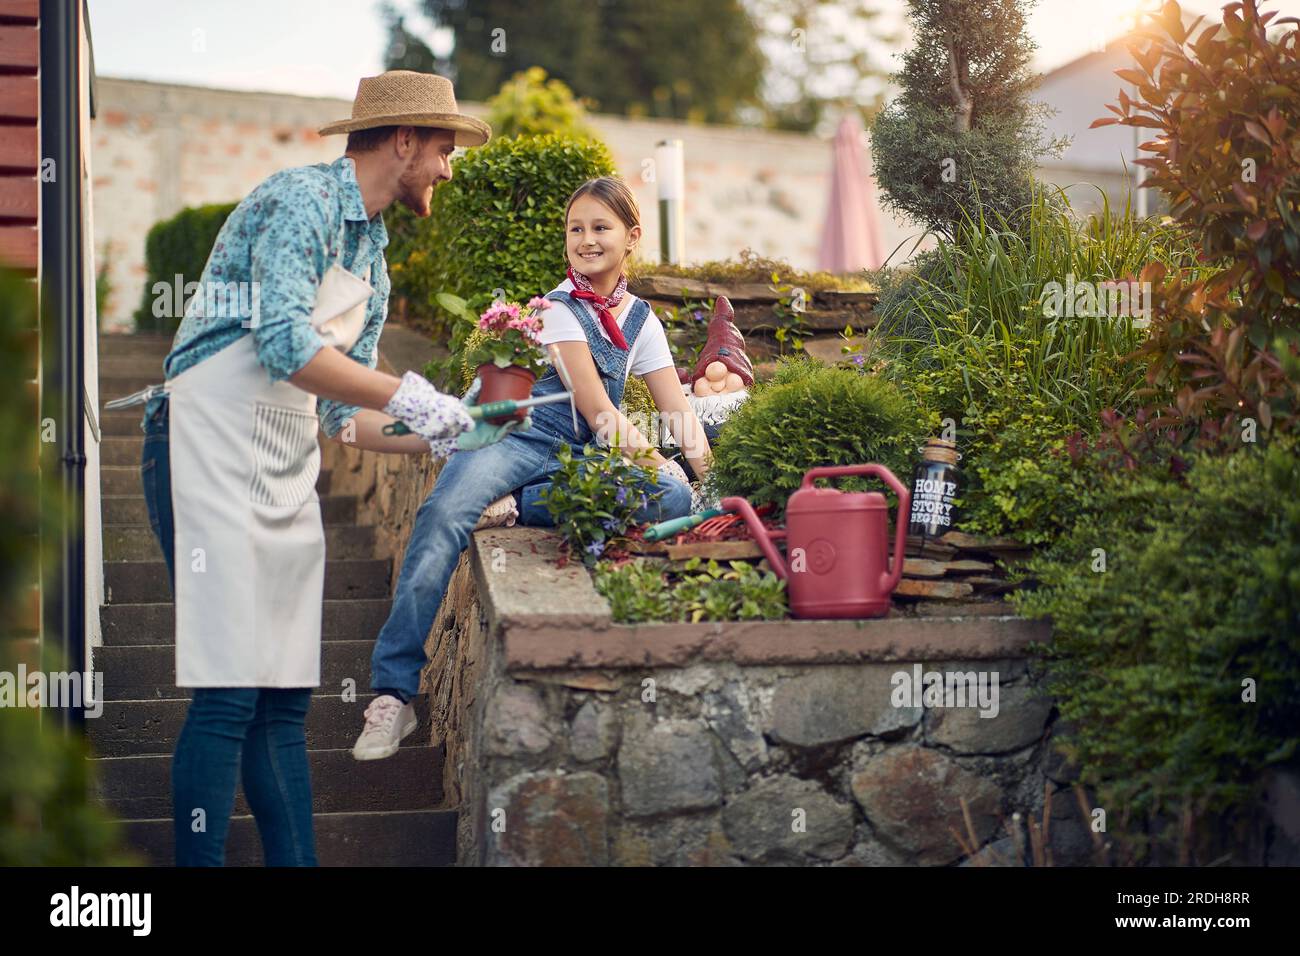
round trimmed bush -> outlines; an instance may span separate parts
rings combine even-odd
[[[720,496],[742,496],[754,503],[775,502],[777,517],[783,515],[787,499],[800,485],[805,472],[813,467],[875,463],[887,466],[906,486],[916,454],[916,447],[926,431],[927,417],[891,383],[874,375],[805,359],[781,363],[771,380],[756,386],[751,397],[725,422],[714,445],[713,466],[708,475],[708,486]],[[834,480],[833,486],[845,490],[888,490],[877,480],[866,476]]]

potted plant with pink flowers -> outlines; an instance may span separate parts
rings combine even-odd
[[[469,311],[465,300],[443,292],[437,298],[440,304],[450,312],[475,325],[475,330],[467,341],[463,361],[467,369],[473,368],[483,385],[476,401],[481,404],[502,400],[523,400],[529,397],[533,383],[548,367],[547,357],[539,338],[542,327],[542,313],[546,305],[545,298],[534,296],[526,305],[496,300],[477,318]],[[522,420],[527,411],[521,410],[499,421],[505,421],[512,417]]]

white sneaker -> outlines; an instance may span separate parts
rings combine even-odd
[[[399,748],[400,741],[417,727],[418,721],[411,703],[403,705],[399,699],[390,695],[379,695],[365,709],[366,723],[352,751],[354,758],[359,761],[383,759],[395,754]]]

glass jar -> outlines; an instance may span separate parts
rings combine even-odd
[[[927,537],[939,537],[955,528],[956,514],[952,505],[959,487],[960,473],[957,463],[961,456],[956,450],[956,442],[938,438],[928,439],[922,450],[922,459],[914,471],[911,493],[911,508],[908,534],[916,536]]]

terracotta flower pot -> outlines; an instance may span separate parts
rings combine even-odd
[[[519,401],[529,398],[536,378],[534,373],[526,369],[516,366],[499,367],[493,363],[486,363],[478,366],[477,375],[482,379],[482,387],[476,401],[480,405],[496,401],[508,400]],[[522,421],[527,415],[527,409],[522,409],[511,415],[499,416],[484,419],[492,424],[501,424],[512,419]]]

